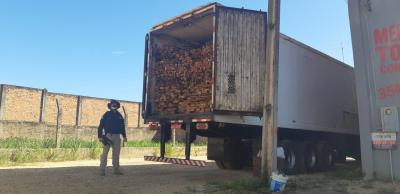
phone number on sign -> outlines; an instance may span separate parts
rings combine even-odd
[[[384,100],[386,99],[400,94],[400,84],[394,84],[384,87],[382,87],[378,89],[379,94],[379,98],[380,100]]]

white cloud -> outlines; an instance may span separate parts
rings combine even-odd
[[[127,53],[126,51],[118,50],[114,51],[112,51],[111,54],[116,55],[123,55]]]

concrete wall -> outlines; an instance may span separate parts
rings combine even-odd
[[[51,138],[55,138],[56,134],[56,126],[42,123],[32,122],[6,121],[0,121],[0,138],[4,138],[17,137],[39,139]],[[84,140],[97,140],[97,127],[93,127],[87,126],[83,127],[71,126],[63,126],[61,129],[61,138],[78,138]],[[160,141],[160,135],[159,131],[153,131],[146,128],[127,128],[126,131],[128,140],[133,140],[140,141],[145,140]],[[184,130],[176,130],[176,142],[185,142],[185,134]],[[196,142],[201,143],[207,142],[207,138],[198,136],[196,139]]]
[[[18,137],[38,139],[55,138],[56,130],[56,125],[48,125],[43,123],[31,122],[5,121],[0,121],[0,138]],[[61,138],[77,138],[85,140],[97,140],[97,127],[91,127],[63,126],[61,129]],[[146,128],[128,128],[126,129],[128,140],[157,140],[159,139],[157,131],[152,131]]]

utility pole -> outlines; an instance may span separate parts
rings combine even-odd
[[[267,32],[266,58],[267,56],[266,64],[265,79],[264,96],[263,119],[264,119],[262,136],[261,173],[263,179],[267,180],[272,173],[277,168],[276,159],[277,135],[277,115],[278,75],[279,44],[280,30],[280,0],[268,0],[268,24],[266,34]]]

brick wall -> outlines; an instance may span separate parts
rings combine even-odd
[[[82,110],[81,125],[84,126],[98,126],[99,122],[99,121],[104,113],[108,110],[107,107],[108,101],[99,99],[86,99],[86,98],[82,100]]]
[[[63,112],[62,117],[62,125],[67,126],[97,127],[103,114],[108,110],[107,106],[109,99],[98,98],[65,94],[52,93],[40,89],[6,85],[1,85],[0,94],[1,98],[0,105],[0,120],[5,121],[31,122],[38,123],[44,123],[48,125],[55,125],[57,122],[57,111],[56,98],[61,102]],[[146,127],[144,124],[140,114],[140,103],[127,101],[121,101],[121,106],[125,107],[118,110],[125,116],[123,109],[126,111],[128,128],[141,128]]]
[[[48,93],[46,101],[45,111],[45,122],[52,125],[55,125],[57,121],[57,111],[56,98],[60,99],[62,105],[63,111],[62,124],[65,125],[75,125],[76,123],[77,111],[77,101],[78,97],[76,96],[59,95],[55,94]]]
[[[0,85],[0,138],[15,137],[42,138],[54,138],[56,129],[57,113],[56,99],[60,100],[63,109],[61,138],[76,138],[92,140],[97,138],[97,127],[102,116],[107,109],[108,99],[90,97],[55,93],[48,92],[47,90],[8,85]],[[159,131],[150,131],[145,124],[141,115],[141,103],[126,101],[121,101],[121,107],[119,110],[124,117],[124,109],[127,116],[127,135],[129,140],[159,140]],[[176,130],[176,141],[184,141],[185,134],[183,130]],[[207,138],[198,137],[197,141],[205,142]]]
[[[120,104],[125,108],[121,110],[121,114],[124,115],[124,110],[125,109],[125,111],[128,117],[127,119],[128,123],[128,127],[135,128],[140,127],[139,122],[140,113],[139,112],[140,104],[122,103]]]
[[[4,99],[2,107],[4,108],[3,113],[3,120],[16,120],[23,121],[34,122],[39,120],[40,113],[41,97],[41,90],[33,89],[29,90],[21,88],[11,87],[3,87],[2,95]]]

